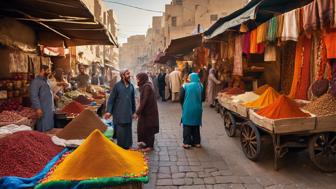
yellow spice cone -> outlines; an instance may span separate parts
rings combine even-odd
[[[143,173],[147,172],[148,168],[143,153],[135,151],[124,150],[106,138],[99,130],[94,130],[88,137],[79,147],[68,156],[64,160],[44,182],[57,181],[62,180],[67,181],[86,180],[94,178],[104,178],[119,177],[127,175],[141,176]]]
[[[269,87],[257,100],[250,102],[244,104],[244,106],[251,108],[255,108],[257,109],[265,107],[272,103],[279,97],[279,93],[276,91],[271,87]]]

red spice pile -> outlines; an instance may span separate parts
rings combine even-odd
[[[271,104],[261,109],[257,112],[258,114],[271,119],[282,119],[287,118],[306,117],[310,117],[310,115],[301,111],[298,105],[292,100],[284,95],[281,95]]]
[[[78,114],[85,110],[84,106],[78,102],[74,101],[72,101],[72,102],[65,106],[62,110],[62,112],[67,114],[68,115],[74,114]]]
[[[58,146],[53,143],[48,135],[39,132],[33,131],[21,131],[5,137],[0,139],[0,177],[5,176],[16,176],[28,178],[33,176],[42,170],[47,163],[56,155],[64,149]]]
[[[92,101],[85,96],[83,95],[79,95],[78,97],[74,99],[76,101],[84,105],[89,105]]]
[[[236,87],[232,87],[234,88],[229,88],[225,89],[225,93],[229,95],[237,95],[245,93],[243,92],[245,91],[241,89]]]

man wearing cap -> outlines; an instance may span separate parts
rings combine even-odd
[[[121,147],[125,149],[129,149],[132,145],[132,117],[135,112],[136,107],[135,104],[135,93],[134,86],[130,82],[130,71],[127,69],[120,71],[121,80],[116,83],[110,95],[107,106],[107,113],[105,114],[105,118],[109,118],[113,115],[113,123],[115,127],[116,136],[117,140],[117,144]]]

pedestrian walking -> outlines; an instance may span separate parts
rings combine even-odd
[[[163,69],[162,71],[161,69],[159,76],[158,74],[158,88],[161,99],[163,102],[166,101],[165,94],[165,87],[166,85],[165,80],[166,74]]]
[[[54,126],[54,102],[53,93],[51,89],[48,77],[50,74],[50,70],[49,66],[45,65],[42,65],[41,68],[39,75],[31,82],[30,91],[30,97],[32,105],[32,108],[35,110],[38,117],[39,118],[37,122],[36,130],[43,132],[51,130]]]
[[[179,71],[177,67],[176,67],[174,71],[170,73],[170,77],[169,75],[170,81],[170,86],[172,94],[172,101],[175,102],[179,100],[179,95],[181,87],[182,80],[181,76],[181,72]]]
[[[143,151],[147,152],[153,150],[154,144],[155,136],[159,131],[159,119],[157,103],[154,90],[152,85],[149,81],[149,76],[145,73],[139,73],[136,77],[140,92],[140,104],[136,112],[136,118],[138,118],[137,132],[138,138],[138,145]]]
[[[135,112],[136,107],[135,102],[135,90],[133,86],[130,81],[130,70],[126,69],[120,72],[121,80],[116,83],[110,95],[107,106],[107,112],[104,117],[107,119],[113,116],[113,123],[115,127],[116,136],[117,140],[117,144],[121,147],[125,149],[129,149],[132,145],[133,141],[132,140],[132,117]]]
[[[213,68],[211,68],[209,72],[208,80],[207,85],[207,94],[206,92],[207,103],[210,107],[214,107],[214,101],[216,94],[216,86],[220,84],[221,82],[216,77],[216,70]]]
[[[204,89],[201,83],[200,84],[200,79],[197,73],[191,73],[189,76],[189,83],[184,84],[181,90],[180,98],[180,102],[182,106],[182,117],[181,121],[183,128],[183,148],[189,149],[192,145],[198,148],[201,147],[200,127],[202,124],[202,114],[203,110],[202,106],[202,102],[204,99],[203,91]]]
[[[170,85],[169,76],[170,72],[169,74],[169,69],[166,70],[165,81],[165,96],[166,100],[172,99],[171,98],[171,92]]]

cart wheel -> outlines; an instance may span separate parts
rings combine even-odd
[[[250,123],[246,123],[241,126],[241,137],[240,135],[241,146],[244,153],[247,158],[253,161],[256,161],[258,158],[260,154],[261,145],[260,134],[258,130],[254,124]]]
[[[309,144],[309,153],[311,161],[321,170],[327,172],[335,172],[336,170],[336,133],[320,133],[315,135],[310,139]]]
[[[224,125],[226,133],[229,137],[234,137],[236,132],[236,122],[231,112],[229,111],[225,111],[224,114]]]

